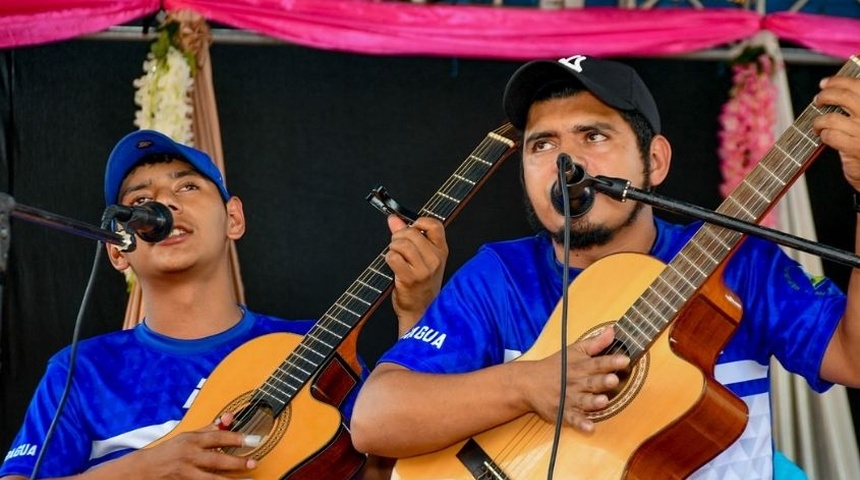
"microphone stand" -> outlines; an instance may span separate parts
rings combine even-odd
[[[124,246],[128,246],[131,240],[119,234],[82,222],[18,203],[8,194],[0,192],[0,300],[2,297],[8,254],[11,238],[9,221],[10,216],[87,238]]]
[[[643,202],[664,210],[703,220],[710,223],[736,231],[761,237],[789,247],[855,268],[860,268],[860,256],[819,243],[812,242],[806,239],[738,219],[712,211],[696,205],[673,199],[648,191],[632,187],[629,180],[602,176],[592,177],[585,173],[582,180],[576,183],[584,187],[591,186],[596,190],[622,202],[630,199]]]

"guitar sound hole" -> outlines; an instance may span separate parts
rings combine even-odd
[[[269,440],[270,434],[275,426],[276,420],[271,409],[264,405],[259,405],[255,406],[246,406],[234,415],[234,421],[229,430],[239,432],[249,435],[258,435],[261,439],[260,445],[253,447],[230,447],[222,449],[224,452],[240,456],[251,456],[255,451],[259,449]]]
[[[630,378],[632,374],[632,368],[629,364],[628,366],[621,370],[615,372],[619,379],[618,385],[614,388],[607,391],[606,393],[610,400],[615,398],[625,389]]]
[[[633,373],[634,363],[631,362],[628,366],[621,370],[615,372],[619,379],[619,383],[616,387],[605,392],[611,401],[616,398],[626,387]],[[625,343],[617,339],[600,354],[621,354],[630,356],[630,352]]]
[[[617,337],[600,355],[621,354],[626,355],[631,358],[631,363],[624,369],[615,372],[619,379],[618,385],[605,393],[610,400],[609,405],[603,409],[588,413],[588,418],[594,421],[601,421],[613,416],[625,408],[641,390],[648,372],[650,362],[648,354],[643,354],[640,349],[635,347],[631,349],[623,340]],[[582,338],[589,338],[600,333],[603,326],[597,326]]]

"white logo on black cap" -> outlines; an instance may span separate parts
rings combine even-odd
[[[573,56],[559,59],[558,62],[577,72],[581,73],[583,70],[580,63],[588,58],[583,55],[575,55]]]

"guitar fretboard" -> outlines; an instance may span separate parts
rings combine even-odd
[[[668,326],[685,304],[727,258],[742,238],[742,234],[733,230],[705,223],[615,325],[617,340],[626,346],[632,360],[638,360]],[[722,203],[716,212],[749,222],[758,222],[814,159],[823,147],[820,139],[813,131],[812,122],[823,114],[843,111],[837,107],[827,106],[820,108],[811,103],[781,136],[750,173]],[[836,74],[841,76],[860,77],[860,58],[854,56]]]
[[[333,355],[345,338],[384,297],[393,286],[394,274],[385,262],[386,247],[318,321],[287,358],[252,396],[252,402],[263,402],[277,412],[284,408]],[[502,161],[515,151],[517,145],[514,129],[510,124],[506,124],[487,135],[479,145],[420,210],[418,215],[434,217],[446,225]]]

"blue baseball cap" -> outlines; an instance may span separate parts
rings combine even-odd
[[[144,157],[151,154],[166,154],[188,162],[218,187],[220,194],[225,202],[231,198],[226,188],[221,171],[213,162],[208,154],[200,150],[177,143],[167,136],[159,132],[151,130],[139,130],[127,135],[118,142],[110,154],[106,165],[104,189],[106,204],[110,205],[118,202],[119,189],[123,181],[128,174],[140,161]]]

